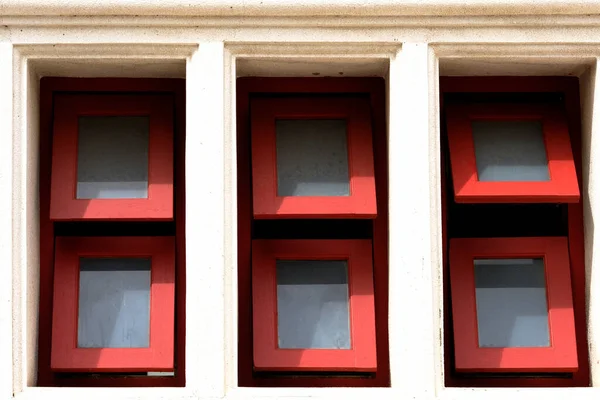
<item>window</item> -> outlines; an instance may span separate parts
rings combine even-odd
[[[294,371],[376,371],[375,318],[374,312],[372,256],[371,242],[367,240],[253,240],[252,258],[254,356],[254,366],[255,370]]]
[[[524,238],[507,238],[452,239],[450,243],[450,276],[452,291],[453,323],[455,342],[455,369],[460,372],[574,372],[578,368],[567,239],[563,237],[550,237]]]
[[[62,95],[55,96],[51,199],[50,219],[55,220],[168,220],[173,218],[173,116],[172,99],[167,95]]]
[[[57,237],[55,255],[52,350],[51,368],[57,371],[121,372],[173,371],[175,267],[174,240],[170,237]]]
[[[368,101],[361,98],[320,99],[288,98],[284,99],[256,99],[252,101],[251,112],[253,202],[255,218],[373,218],[377,215],[376,207],[370,111]]]
[[[387,318],[387,170],[384,90],[382,80],[369,78],[333,79],[239,78],[237,91],[238,133],[238,263],[239,297],[239,386],[389,386]]]
[[[142,79],[80,79],[44,78],[41,83],[40,209],[41,235],[39,354],[38,361],[38,385],[43,386],[184,386],[184,317],[185,279],[183,152],[183,81]]]
[[[585,318],[585,279],[583,253],[583,226],[582,205],[579,197],[581,153],[577,80],[570,78],[443,78],[440,83],[443,103],[442,156],[443,225],[445,276],[445,352],[446,386],[587,386],[589,381]]]
[[[455,196],[456,202],[529,202],[538,203],[579,202],[579,191],[567,125],[562,108],[551,105],[536,105],[474,104],[448,104],[446,118]]]

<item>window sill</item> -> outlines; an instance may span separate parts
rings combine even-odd
[[[116,400],[132,400],[136,399],[151,400],[177,400],[196,399],[200,397],[189,388],[169,388],[143,387],[115,388],[79,387],[75,388],[71,387],[28,387],[22,392],[14,394],[14,398],[18,400],[50,400],[54,399],[67,400],[77,400],[81,399],[92,400],[103,400],[107,399]]]
[[[573,398],[580,400],[594,400],[600,398],[600,388],[444,388],[439,391],[437,396],[430,392],[424,392],[420,395],[413,393],[408,393],[402,389],[382,388],[232,388],[227,393],[224,400],[261,399],[259,400],[299,399],[304,398],[313,400],[356,399],[374,398],[384,400],[409,398],[414,399],[467,400],[495,399],[528,400],[534,398],[543,398],[547,400]],[[48,388],[37,387],[29,388],[13,396],[18,400],[44,400],[48,399],[73,400],[84,398],[88,400],[104,399],[109,398],[113,400],[132,400],[136,399],[151,400],[161,400],[214,399],[210,397],[204,397],[188,388]]]
[[[600,398],[600,388],[585,387],[585,388],[580,387],[578,388],[445,388],[439,391],[437,398],[441,400],[454,400],[507,399],[516,400],[543,399],[547,400],[558,399],[566,399],[568,398],[582,400],[590,400]]]

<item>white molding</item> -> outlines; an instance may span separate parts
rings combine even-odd
[[[516,42],[514,43],[432,43],[431,47],[439,59],[440,67],[440,75],[445,76],[578,76],[587,71],[600,55],[600,44],[586,43],[536,43]]]
[[[405,48],[388,31],[368,30],[368,18],[317,18],[309,24],[314,28],[306,43],[276,36],[287,27],[258,29],[260,35],[245,37],[243,28],[234,33],[229,25],[211,32],[212,42],[197,44],[201,32],[192,24],[205,19],[145,17],[137,20],[159,25],[174,23],[190,24],[190,29],[180,27],[175,36],[164,39],[173,43],[151,43],[164,33],[162,27],[147,38],[148,27],[132,36],[93,36],[98,32],[107,32],[117,26],[125,32],[129,17],[0,17],[0,21],[47,25],[36,38],[41,44],[19,44],[14,47],[12,86],[14,108],[11,122],[16,156],[9,156],[12,168],[13,244],[13,334],[14,386],[18,399],[109,399],[113,400],[214,399],[383,399],[413,398],[421,400],[504,399],[600,399],[600,388],[545,389],[443,389],[440,334],[441,317],[441,275],[439,268],[440,221],[439,186],[439,161],[437,93],[437,57],[442,69],[451,64],[468,72],[474,60],[499,65],[497,72],[510,65],[521,71],[529,65],[549,65],[547,71],[561,71],[560,63],[572,65],[560,74],[585,72],[600,54],[599,43],[456,43],[412,43]],[[390,347],[393,388],[237,388],[237,259],[235,79],[252,60],[264,74],[275,74],[277,63],[292,60],[317,66],[345,65],[351,70],[358,63],[372,66],[373,74],[386,77],[392,60],[391,85],[401,76],[399,87],[394,86],[388,104],[391,110],[401,110],[390,119],[391,154],[390,202],[390,280],[398,293],[390,297],[390,334],[395,338]],[[38,78],[42,75],[95,76],[99,73],[123,76],[187,76],[187,81],[188,167],[187,270],[187,329],[186,334],[187,388],[36,388],[35,384],[36,300],[37,239],[36,235],[37,169],[36,161]],[[361,34],[350,42],[328,42],[320,33],[319,23],[332,23],[336,20]],[[96,26],[75,44],[49,44],[62,32],[77,38],[79,24]],[[600,25],[600,17],[573,17],[556,18],[584,28]],[[42,2],[31,0],[6,0],[0,8],[0,15],[17,10],[18,3],[32,6]],[[415,198],[405,200],[402,189],[408,180],[423,189]],[[450,24],[459,32],[458,20],[466,24],[469,17],[431,19]],[[398,19],[402,22],[424,32],[428,27],[416,26],[421,17]],[[405,171],[409,161],[401,157],[409,151],[420,168]],[[39,15],[56,11],[59,6],[45,3],[36,11]],[[293,18],[263,18],[266,27],[283,19],[295,27]],[[147,43],[99,43],[114,39],[135,41],[142,36]],[[390,16],[370,20],[372,24],[385,23],[397,28]],[[289,62],[291,76],[302,76],[306,71]],[[90,13],[116,1],[112,0],[91,4]],[[510,19],[492,18],[503,29],[510,29]],[[486,28],[484,17],[480,18],[482,28],[491,39],[498,31]],[[406,136],[407,125],[415,126],[421,135]],[[408,253],[404,238],[418,238]],[[127,10],[134,0],[128,0],[112,11]],[[541,29],[546,28],[533,17],[522,17]],[[138,2],[136,8],[153,7],[157,2]],[[0,231],[0,246],[8,244],[5,231]],[[161,1],[174,9],[180,0]],[[0,165],[0,190],[6,169]],[[246,19],[247,30],[254,32],[256,26]],[[6,76],[0,72],[0,87],[7,83]],[[299,28],[291,37],[308,34]],[[69,4],[89,4],[83,0],[71,0]],[[5,385],[0,379],[0,395],[4,395]],[[6,90],[0,106],[11,96]],[[408,106],[417,107],[414,114],[406,110]],[[0,247],[0,260],[8,258]],[[298,24],[307,23],[310,18],[300,18]],[[413,81],[407,71],[413,71],[417,81]],[[210,176],[196,174],[200,171],[210,171]],[[410,304],[419,306],[414,312],[409,309]],[[97,44],[85,43],[92,36]],[[335,33],[341,38],[348,30]],[[152,68],[139,69],[149,62]],[[409,305],[402,303],[411,294]],[[586,35],[585,40],[600,40]],[[423,317],[422,310],[433,314]],[[210,304],[201,303],[210,296]],[[550,15],[542,20],[554,21]]]
[[[233,56],[240,58],[267,58],[276,57],[281,59],[290,58],[312,58],[316,57],[333,58],[389,58],[395,56],[396,52],[401,48],[401,44],[396,42],[335,42],[331,43],[319,42],[271,42],[267,43],[255,42],[247,42],[241,43],[231,42],[227,42],[226,46]]]
[[[586,274],[586,303],[588,347],[590,363],[590,372],[591,386],[600,387],[600,365],[598,361],[600,357],[600,268],[599,264],[600,238],[595,234],[600,207],[600,163],[594,161],[600,153],[600,79],[598,67],[598,59],[596,59],[592,67],[581,76],[580,83],[582,126],[582,164],[583,187],[581,188],[584,214],[584,234]]]
[[[0,45],[12,47],[14,61],[11,66],[12,76],[12,90],[1,92],[13,97],[12,122],[12,135],[6,133],[0,136],[12,140],[12,147],[0,146],[2,150],[10,150],[11,175],[12,213],[13,228],[11,234],[13,246],[12,277],[12,374],[3,373],[12,380],[10,387],[18,398],[45,399],[55,397],[76,399],[89,398],[134,399],[140,396],[150,399],[189,398],[197,394],[186,388],[129,388],[123,389],[45,388],[35,387],[37,371],[37,347],[39,300],[39,201],[38,189],[39,169],[38,155],[39,125],[39,78],[44,75],[61,76],[83,76],[93,74],[97,76],[108,73],[112,76],[140,76],[161,77],[163,68],[170,68],[175,61],[185,66],[186,59],[198,48],[197,44],[178,46],[156,44],[144,45],[94,44],[78,45],[39,45],[11,46],[7,44]],[[68,68],[74,59],[78,61],[76,69]],[[153,61],[151,69],[137,68]],[[3,239],[0,245],[11,242]],[[129,65],[136,68],[126,69],[122,68]],[[0,175],[7,170],[3,166]],[[0,390],[6,389],[3,383]],[[101,63],[107,60],[112,63]]]
[[[287,399],[294,400],[337,400],[341,399],[348,400],[363,400],[367,399],[378,400],[386,400],[403,399],[406,392],[402,389],[398,388],[394,389],[390,388],[237,388],[231,390],[227,393],[226,400],[244,400],[248,399],[267,400]],[[429,400],[428,396],[417,397],[423,400]]]
[[[185,400],[199,399],[199,396],[186,388],[96,388],[50,387],[31,387],[13,397],[17,400],[45,400],[49,399],[66,400],[104,400],[108,399],[113,400]],[[206,396],[202,400],[217,400]]]
[[[236,60],[229,49],[224,47],[224,93],[223,100],[225,121],[224,126],[224,196],[225,224],[224,228],[225,236],[224,240],[225,288],[225,385],[226,395],[230,396],[230,390],[238,387],[238,235],[237,188],[237,143],[236,102]]]
[[[118,15],[87,15],[83,14],[70,16],[37,14],[27,15],[8,15],[0,13],[0,24],[9,27],[98,27],[107,26],[132,27],[167,27],[192,28],[196,27],[221,28],[242,27],[246,28],[279,27],[285,28],[304,27],[369,28],[418,28],[422,27],[435,28],[485,28],[496,27],[547,28],[551,26],[555,28],[582,27],[600,27],[600,15],[587,14],[583,15],[551,14],[532,15],[528,14],[500,15],[501,14],[475,15],[462,14],[458,15],[422,15],[400,16],[379,15],[375,17],[371,16],[349,15],[341,16],[304,15],[286,16],[282,15],[262,16],[245,15],[241,16],[211,16],[206,14],[173,16],[169,15],[149,16],[139,15],[133,16],[128,14]]]
[[[136,59],[185,59],[193,54],[198,47],[198,43],[185,43],[181,44],[173,43],[164,44],[160,43],[87,43],[47,44],[44,43],[40,44],[21,44],[15,45],[15,49],[24,57],[30,59],[47,59],[64,58],[87,59],[115,58]]]
[[[186,170],[186,304],[186,386],[199,396],[222,397],[225,393],[225,323],[226,313],[225,284],[226,280],[225,249],[225,154],[224,70],[225,66],[224,47],[222,42],[202,43],[198,50],[188,59],[186,79],[186,143],[185,148]]]
[[[401,47],[401,43],[387,43],[339,42],[328,43],[318,42],[314,43],[308,42],[236,43],[227,42],[226,46],[231,55],[235,60],[237,76],[291,77],[312,76],[362,76],[387,76],[390,61]]]
[[[600,4],[595,0],[471,0],[467,2],[460,0],[330,0],[326,2],[319,0],[148,0],[107,0],[100,2],[93,0],[65,0],[50,2],[42,0],[4,0],[0,12],[5,15],[140,15],[144,16],[153,15],[262,16],[284,15],[289,16],[317,16],[321,15],[338,16],[356,15],[373,16],[457,15],[517,15],[521,14],[536,15],[550,15],[555,14],[578,15],[596,14],[600,12]]]
[[[439,393],[438,400],[479,400],[483,399],[500,400],[508,399],[513,400],[529,400],[534,399],[557,400],[592,400],[600,398],[600,388],[445,388]]]
[[[440,170],[436,166],[439,153],[439,131],[434,117],[438,108],[436,99],[430,98],[435,95],[438,81],[431,58],[434,57],[426,43],[404,43],[402,49],[391,63],[389,78],[389,120],[388,142],[389,240],[389,341],[391,380],[392,387],[402,388],[408,396],[435,396],[438,383],[435,373],[439,372],[436,347],[440,346],[439,335],[439,305],[434,303],[437,291],[441,291],[443,286],[433,280],[441,266],[441,222],[438,218]]]
[[[0,281],[0,371],[4,371],[0,376],[0,397],[6,398],[12,396],[13,390],[13,383],[12,374],[8,373],[12,368],[13,364],[12,339],[12,296],[13,234],[12,212],[13,204],[13,178],[12,169],[13,147],[13,121],[11,117],[13,113],[13,49],[10,43],[0,43],[0,133],[0,183],[0,263],[3,267],[2,277]]]

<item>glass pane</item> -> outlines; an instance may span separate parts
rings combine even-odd
[[[546,181],[550,179],[541,121],[473,121],[472,126],[478,176],[478,181]]]
[[[325,261],[315,260],[287,261],[277,260],[278,344],[279,348],[298,349],[350,349],[349,301],[348,288],[347,261]]]
[[[345,120],[276,120],[276,127],[277,169],[278,189],[278,196],[346,196],[350,195],[348,164],[348,156]]]
[[[150,305],[151,259],[133,258],[80,258],[80,267],[78,330],[78,348],[136,348],[149,347]]]
[[[544,263],[542,259],[482,259],[474,261],[478,328],[480,347],[545,347],[550,346]]]
[[[149,118],[145,116],[101,116],[99,117],[79,117],[79,124],[77,168],[77,199],[83,199],[148,198],[148,153],[149,131]]]

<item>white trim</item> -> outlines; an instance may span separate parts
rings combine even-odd
[[[12,166],[12,191],[7,191],[12,197],[12,248],[12,293],[12,383],[11,387],[17,397],[47,398],[49,394],[58,393],[80,399],[83,388],[35,388],[37,372],[37,352],[39,301],[39,156],[38,152],[39,136],[39,78],[44,75],[59,76],[81,76],[87,74],[101,75],[107,71],[113,76],[163,76],[164,69],[171,68],[174,61],[185,64],[186,59],[199,45],[193,44],[178,46],[157,44],[132,46],[115,44],[105,45],[36,45],[16,46],[12,48],[14,61],[11,66],[12,80],[12,90],[1,91],[11,96],[14,106],[12,110],[12,135],[0,135],[13,141],[11,146],[1,146],[2,150],[11,150],[8,159]],[[117,397],[130,398],[148,392],[170,399],[174,393],[183,398],[195,395],[188,388],[168,389],[163,396],[163,389],[88,389],[85,398],[97,396],[103,398],[112,397],[113,392]],[[79,62],[78,69],[65,68],[75,57]],[[139,70],[137,66],[147,64],[149,60],[153,61],[152,68]],[[113,63],[103,64],[100,60],[109,60]],[[136,67],[129,69],[122,67],[128,65]]]
[[[390,66],[389,90],[389,120],[388,144],[389,186],[389,318],[390,362],[392,387],[403,388],[404,392],[413,396],[435,396],[437,385],[434,371],[438,371],[436,357],[436,348],[440,345],[437,320],[439,306],[433,302],[436,288],[433,277],[441,257],[435,257],[441,251],[441,230],[434,229],[442,225],[431,218],[438,215],[434,205],[439,204],[439,168],[434,168],[439,152],[439,131],[429,115],[438,108],[429,109],[436,99],[431,99],[438,81],[430,59],[431,55],[427,43],[404,43],[401,51]],[[423,318],[423,313],[429,313],[429,317]]]
[[[225,209],[224,120],[224,47],[222,42],[202,43],[198,50],[188,59],[186,79],[186,195],[186,372],[186,386],[199,396],[222,397],[225,393],[225,316],[226,312],[225,291]]]
[[[600,388],[446,388],[440,392],[438,400],[470,400],[493,399],[528,400],[535,399],[570,400],[574,399],[581,400],[591,400],[600,398]]]
[[[523,63],[548,66],[547,72],[586,74],[600,52],[600,45],[592,43],[535,44],[515,43],[456,43],[442,31],[436,33],[449,43],[412,42],[401,48],[402,29],[367,30],[360,24],[348,29],[358,33],[351,43],[339,40],[348,31],[322,28],[313,23],[314,30],[254,27],[235,30],[178,29],[174,31],[144,27],[127,36],[119,36],[129,31],[121,18],[103,20],[117,22],[87,30],[81,26],[67,29],[59,24],[42,28],[25,27],[21,37],[14,25],[9,30],[15,43],[12,82],[14,97],[0,94],[0,107],[7,101],[14,101],[12,125],[14,154],[9,157],[12,168],[13,249],[10,260],[0,246],[0,259],[13,262],[13,368],[16,397],[26,399],[76,399],[149,400],[201,398],[262,399],[390,399],[405,398],[454,400],[486,397],[524,399],[534,398],[597,399],[600,389],[475,389],[443,388],[442,339],[441,229],[439,189],[439,108],[437,98],[437,57],[443,70],[450,61],[470,75],[473,59],[499,66],[497,72],[515,65],[518,71]],[[390,280],[394,289],[390,297],[390,353],[393,388],[237,388],[237,258],[235,76],[248,74],[249,60],[268,76],[278,64],[288,62],[289,76],[305,76],[300,64],[343,67],[356,72],[356,65],[374,66],[371,71],[378,76],[389,76],[390,142]],[[186,388],[36,388],[35,384],[39,266],[37,195],[38,80],[40,75],[97,76],[187,76],[187,261]],[[594,16],[584,28],[568,30],[572,36],[599,31],[590,27],[598,21]],[[497,29],[481,29],[488,40],[507,42]],[[405,198],[403,188],[412,181],[415,198]],[[593,99],[582,97],[583,110],[595,109]],[[590,335],[590,355],[594,357],[598,336]],[[520,33],[504,24],[498,29],[515,37]],[[10,0],[2,12],[16,10],[17,0]],[[587,245],[594,230],[587,223],[585,240]],[[37,14],[58,9],[44,3]],[[155,6],[155,2],[139,2],[138,9]],[[0,190],[4,184],[5,167],[0,167]],[[161,1],[174,10],[179,0]],[[0,71],[0,87],[9,81]],[[5,244],[7,230],[2,230],[0,244]],[[478,35],[478,30],[468,30],[469,39]],[[587,317],[597,319],[598,313],[594,308]],[[90,12],[106,6],[95,2]],[[198,36],[212,40],[197,45]],[[104,37],[119,24],[119,32]],[[147,43],[109,43],[116,40]],[[38,2],[31,0],[17,3],[33,5]],[[427,29],[414,27],[426,37]],[[568,72],[560,67],[566,63],[571,65]],[[75,37],[79,44],[66,44]],[[122,2],[127,10],[132,0]],[[170,43],[152,43],[158,38]],[[236,40],[223,43],[225,36]],[[587,260],[588,273],[593,265]],[[23,44],[32,40],[41,44]],[[335,35],[337,42],[327,42]]]
[[[600,357],[600,269],[599,263],[600,239],[596,233],[596,226],[595,221],[599,221],[600,203],[600,164],[593,159],[600,154],[600,81],[598,66],[598,58],[589,70],[580,77],[580,87],[582,123],[582,143],[583,185],[581,189],[584,213],[584,232],[586,272],[587,328],[590,368],[591,386],[600,387],[600,365],[598,361]]]
[[[83,14],[66,16],[60,15],[0,15],[0,25],[13,26],[74,28],[84,26],[143,27],[200,27],[219,28],[240,27],[249,28],[271,27],[284,28],[307,27],[366,28],[419,28],[425,26],[429,28],[459,28],[467,26],[471,28],[510,27],[546,28],[550,26],[555,28],[580,27],[600,27],[600,16],[591,14],[579,15],[544,14],[532,15],[528,14],[508,15],[493,14],[487,15],[422,15],[400,16],[379,15],[375,18],[371,16],[350,15],[342,16],[304,15],[286,16],[282,15],[264,16],[212,16],[205,14],[172,16],[174,15],[140,15],[132,16],[127,14],[119,15],[87,15]]]
[[[467,2],[460,0],[330,0],[326,2],[319,0],[169,0],[107,0],[100,2],[92,0],[76,0],[49,2],[41,0],[4,0],[0,11],[5,15],[185,15],[234,16],[268,16],[285,15],[289,16],[308,15],[328,15],[341,16],[354,15],[377,16],[444,15],[467,15],[556,14],[579,15],[596,14],[600,12],[600,4],[594,0],[471,0]]]
[[[237,126],[236,119],[237,115],[236,108],[236,59],[226,46],[224,52],[224,114],[225,118],[224,129],[224,191],[225,231],[224,246],[225,256],[224,260],[225,290],[225,381],[226,395],[229,396],[230,390],[238,387],[238,261],[238,236],[237,189]]]
[[[10,43],[0,43],[0,134],[0,174],[0,210],[4,210],[0,214],[0,265],[4,266],[0,286],[0,371],[4,371],[0,376],[0,397],[7,398],[12,395],[13,379],[11,371],[13,366],[12,337],[12,284],[13,244],[12,237],[13,233],[12,212],[13,175],[12,170],[13,146],[12,140],[13,122],[11,117],[13,113],[13,49]]]

